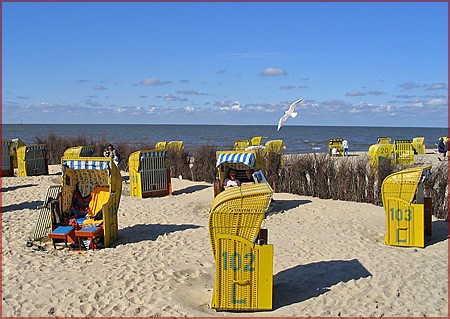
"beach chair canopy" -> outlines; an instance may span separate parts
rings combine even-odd
[[[403,200],[411,204],[415,198],[418,188],[419,184],[421,183],[429,177],[431,173],[431,166],[422,166],[420,167],[412,168],[403,170],[392,174],[385,178],[383,182],[382,187],[383,202],[385,202],[387,198],[398,198]]]
[[[251,168],[255,168],[256,158],[255,154],[256,153],[247,151],[248,152],[217,152],[217,158],[216,167],[217,167],[224,163],[240,163],[245,165]]]

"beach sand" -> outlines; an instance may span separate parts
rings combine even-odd
[[[124,182],[119,211],[119,240],[112,247],[80,254],[73,254],[67,249],[54,249],[49,241],[41,243],[47,251],[37,251],[25,245],[33,231],[38,214],[37,206],[42,204],[48,186],[59,183],[61,177],[58,165],[51,165],[49,176],[23,177],[6,177],[2,179],[2,294],[2,316],[103,316],[151,317],[160,316],[364,316],[384,317],[389,316],[448,316],[448,226],[446,221],[433,219],[433,235],[425,248],[392,247],[384,244],[385,218],[384,208],[370,204],[329,200],[283,193],[274,194],[273,210],[262,225],[269,230],[269,242],[274,245],[274,290],[272,311],[244,313],[218,312],[210,308],[214,279],[215,266],[209,240],[207,223],[213,196],[212,184],[173,179],[174,194],[166,197],[142,199],[129,196],[129,184]],[[434,154],[421,158],[424,163],[436,161]]]

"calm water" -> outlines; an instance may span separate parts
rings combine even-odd
[[[343,127],[335,126],[331,127],[317,126],[284,126],[278,133],[275,126],[237,126],[215,125],[102,125],[60,124],[47,125],[37,124],[2,124],[2,139],[20,138],[27,144],[36,143],[35,136],[44,137],[51,133],[61,136],[71,137],[80,135],[97,137],[98,140],[103,139],[113,144],[120,141],[156,143],[158,141],[164,141],[179,140],[183,141],[186,149],[193,150],[199,146],[207,144],[215,145],[224,150],[231,149],[234,140],[243,139],[249,139],[254,136],[264,136],[263,143],[268,140],[283,139],[286,146],[285,154],[294,153],[321,152],[326,151],[329,138],[347,138],[351,151],[367,151],[370,145],[375,144],[378,136],[389,136],[392,140],[399,139],[411,139],[415,137],[425,137],[425,143],[428,148],[434,148],[439,137],[448,135],[448,128],[408,128],[386,127]]]

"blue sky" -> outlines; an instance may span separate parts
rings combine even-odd
[[[305,100],[298,106],[299,117],[287,119],[286,125],[344,125],[448,127],[448,3],[431,3],[167,3],[2,3],[2,123],[37,123],[240,124],[276,125],[289,104],[301,97]]]

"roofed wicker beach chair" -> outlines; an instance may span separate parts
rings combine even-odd
[[[237,179],[242,182],[254,182],[254,178],[250,179],[247,174],[247,170],[251,170],[254,171],[264,169],[264,159],[260,150],[242,150],[240,151],[216,151],[216,157],[217,179],[214,185],[214,196],[224,190],[223,182],[228,176],[230,170],[234,170],[236,174]]]
[[[22,177],[40,175],[48,175],[48,164],[45,144],[40,144],[36,145],[21,146],[17,150],[18,176]]]
[[[120,201],[122,186],[122,179],[117,166],[113,164],[112,159],[103,157],[80,157],[75,159],[69,158],[62,158],[62,173],[61,210],[65,216],[70,216],[69,224],[65,220],[63,224],[57,225],[52,225],[52,232],[48,236],[53,239],[61,239],[65,236],[64,240],[66,244],[78,240],[80,246],[83,238],[90,242],[90,247],[95,248],[94,242],[99,242],[98,247],[102,246],[106,247],[110,245],[118,239],[118,219],[117,214]],[[73,227],[73,234],[71,229],[67,227]]]
[[[159,141],[161,142],[157,142],[155,146],[155,149],[158,150],[166,150],[167,142],[163,141]]]
[[[182,150],[184,148],[184,144],[183,141],[171,141],[167,143],[166,148],[167,151],[173,151],[177,152]]]
[[[95,147],[93,146],[77,146],[75,147],[71,147],[65,150],[64,154],[63,155],[64,158],[70,158],[87,157],[91,157],[93,156],[95,151]]]
[[[396,246],[408,246],[425,247],[426,236],[431,236],[432,232],[432,199],[425,196],[424,190],[425,188],[424,183],[430,177],[431,171],[431,166],[423,166],[406,169],[392,174],[386,177],[383,182],[381,187],[383,203],[386,215],[386,234],[384,240],[385,244]]]
[[[235,187],[219,194],[213,201],[208,223],[211,246],[216,265],[215,280],[212,303],[212,308],[219,310],[243,311],[266,310],[272,309],[273,265],[273,246],[267,243],[267,233],[260,229],[274,191],[265,182],[241,187]]]
[[[141,150],[131,154],[128,161],[130,177],[130,195],[135,197],[142,198],[168,195],[172,193],[172,187],[170,175],[170,170],[167,166],[166,160],[167,158],[167,152],[159,150]]]
[[[280,153],[281,151],[281,150],[286,148],[284,144],[283,140],[270,140],[265,143],[265,149],[264,149],[266,153],[271,152]]]
[[[250,141],[246,140],[235,140],[234,143],[234,150],[237,151],[244,150],[248,147],[250,146]]]

